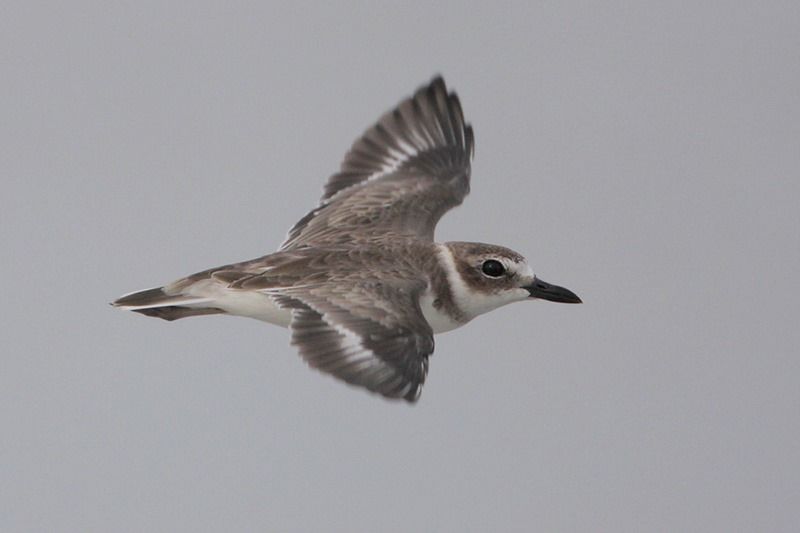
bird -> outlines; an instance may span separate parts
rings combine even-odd
[[[465,121],[458,95],[448,90],[442,76],[436,76],[386,113],[357,140],[346,154],[338,172],[327,179],[320,202],[291,228],[278,251],[255,259],[204,270],[156,288],[130,293],[112,302],[115,307],[170,321],[194,316],[224,314],[248,317],[290,329],[291,343],[308,365],[350,384],[388,398],[414,403],[419,399],[434,349],[434,335],[461,327],[479,315],[514,302],[539,299],[564,303],[582,303],[576,293],[538,278],[523,255],[502,246],[471,242],[435,242],[433,230],[444,213],[461,204],[469,192],[474,139],[472,126]]]

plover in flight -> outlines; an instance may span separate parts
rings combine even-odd
[[[411,402],[418,400],[434,347],[434,334],[458,328],[477,316],[514,301],[540,299],[566,303],[582,302],[573,292],[538,279],[522,255],[501,246],[467,242],[434,242],[434,227],[443,214],[460,203],[468,193],[474,143],[472,127],[465,122],[458,98],[439,76],[385,114],[353,144],[338,172],[328,179],[320,203],[291,228],[279,251],[256,259],[205,270],[160,287],[125,295],[113,302],[114,306],[170,321],[191,316],[225,314],[249,317],[290,328],[293,344],[309,365],[347,382],[390,398],[401,398]]]

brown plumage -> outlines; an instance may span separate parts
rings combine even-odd
[[[426,377],[429,357],[434,350],[434,333],[450,330],[493,308],[534,295],[534,276],[523,257],[506,248],[472,243],[433,243],[435,225],[444,213],[461,203],[469,191],[470,162],[474,149],[473,131],[464,119],[457,95],[450,93],[439,76],[387,113],[352,146],[339,169],[327,182],[320,203],[292,227],[279,251],[256,259],[206,270],[160,287],[126,295],[112,305],[167,320],[222,313],[246,316],[291,328],[293,345],[311,366],[386,397],[416,401]],[[568,291],[538,281],[538,296],[559,301],[577,301],[577,297]]]

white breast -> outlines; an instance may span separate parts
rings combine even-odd
[[[424,317],[431,327],[434,334],[450,331],[464,325],[452,319],[450,315],[437,309],[432,305],[435,298],[434,294],[428,289],[420,299],[420,306]]]

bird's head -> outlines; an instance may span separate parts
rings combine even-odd
[[[512,302],[533,299],[540,299],[563,303],[581,303],[581,299],[574,293],[568,289],[545,282],[536,276],[524,257],[510,249],[495,245],[466,242],[449,242],[444,245],[444,260],[454,297],[460,308],[471,318]]]

